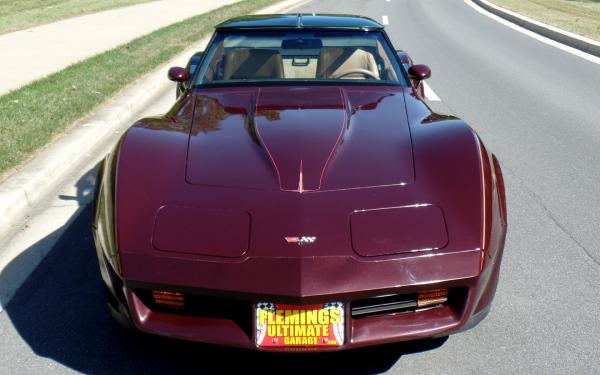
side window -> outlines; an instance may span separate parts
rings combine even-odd
[[[382,74],[386,79],[394,81],[398,81],[398,76],[395,71],[393,63],[389,60],[388,54],[381,42],[377,40],[376,46],[377,44],[377,49],[378,53],[377,54],[381,59],[383,63],[383,70]]]
[[[188,81],[183,84],[184,88],[187,89],[191,84],[195,74],[203,55],[203,52],[198,52],[193,55],[189,61],[187,66],[186,67],[189,73],[189,77]]]

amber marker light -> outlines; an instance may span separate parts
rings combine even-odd
[[[424,307],[441,304],[445,303],[448,299],[448,289],[438,289],[436,290],[426,291],[418,293],[417,306],[420,307]]]
[[[161,306],[173,308],[177,308],[182,309],[184,306],[184,295],[178,292],[158,291],[152,291],[152,296],[155,304]]]

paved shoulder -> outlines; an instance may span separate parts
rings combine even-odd
[[[174,1],[162,0],[68,19],[53,23],[11,33],[0,36],[0,50],[2,54],[0,61],[0,95],[62,69],[74,63],[127,42],[165,26],[196,15],[204,13],[240,0],[215,0],[211,1],[183,0]]]

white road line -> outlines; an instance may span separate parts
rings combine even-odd
[[[476,5],[470,0],[464,0],[464,2],[478,12],[514,30],[524,34],[546,44],[550,45],[584,59],[593,63],[600,64],[600,58],[571,47],[560,43],[540,35],[510,22],[483,9]]]
[[[382,17],[382,21],[383,25],[389,25],[389,20],[387,15],[383,15]]]
[[[441,99],[439,97],[427,83],[427,82],[424,81],[422,82],[424,90],[424,95],[427,100],[432,101],[441,101]]]
[[[543,23],[507,9],[493,4],[486,0],[480,0],[481,2],[486,4],[491,7],[501,11],[515,17],[533,24],[555,32],[593,45],[600,46],[600,42],[583,36],[578,34],[573,33],[556,27],[548,24]]]

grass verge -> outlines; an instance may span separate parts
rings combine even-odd
[[[244,0],[160,29],[107,52],[97,55],[0,97],[0,179],[8,171],[21,163],[76,121],[89,114],[102,103],[113,96],[118,91],[144,74],[148,73],[212,31],[215,25],[229,18],[254,12],[276,2],[272,0]]]
[[[600,42],[600,0],[489,0],[493,3],[506,9],[514,11],[535,20],[584,36]]]
[[[151,1],[153,0],[42,0],[0,0],[0,34],[53,22],[67,18],[101,11]]]

